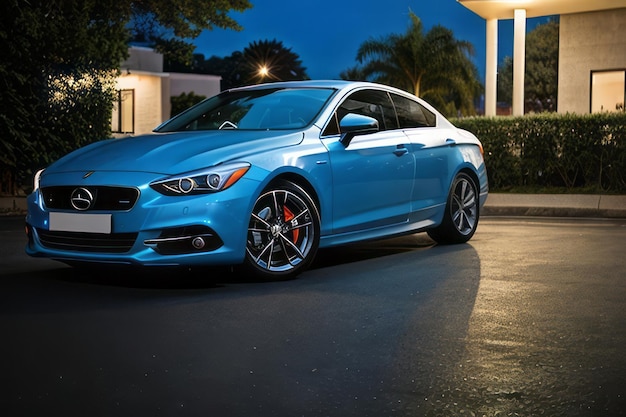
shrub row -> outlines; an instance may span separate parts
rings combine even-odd
[[[567,192],[626,193],[626,112],[581,115],[545,113],[516,117],[475,117],[451,119],[454,124],[475,134],[483,144],[491,191],[537,190],[559,188]]]
[[[543,191],[626,194],[626,112],[583,115],[544,113],[515,117],[507,116],[456,118],[450,120],[457,126],[473,132],[483,144],[491,191],[500,192],[512,191],[535,192]],[[9,175],[13,170],[0,164],[2,174],[2,184],[13,184],[14,175]],[[31,185],[30,176],[27,182],[16,188],[28,189]],[[9,191],[8,187],[0,187],[0,191]]]

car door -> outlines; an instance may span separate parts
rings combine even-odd
[[[348,146],[344,146],[335,135],[324,141],[328,149],[332,166],[333,178],[332,202],[333,233],[345,233],[407,222],[410,209],[410,198],[413,187],[415,163],[407,136],[397,126],[397,120],[393,106],[387,93],[379,90],[360,90],[347,97],[336,111],[338,121],[349,112],[374,117],[379,121],[380,132],[355,136]]]
[[[411,211],[413,215],[412,220],[420,220],[431,216],[431,209],[446,202],[450,181],[450,177],[453,173],[449,173],[449,147],[454,145],[451,133],[448,129],[437,125],[436,115],[416,100],[393,93],[390,94],[396,110],[400,127],[407,136],[414,152],[415,162],[415,183],[411,197]]]

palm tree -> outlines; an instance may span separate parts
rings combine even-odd
[[[392,34],[380,39],[370,39],[361,44],[357,53],[357,60],[362,66],[358,68],[352,68],[342,73],[344,77],[359,75],[364,79],[389,84],[410,92],[427,100],[447,115],[456,117],[459,113],[467,115],[475,114],[474,98],[480,94],[481,88],[477,75],[477,70],[470,58],[474,54],[472,43],[456,40],[450,30],[438,25],[424,35],[421,20],[410,10],[411,26],[404,35]]]
[[[275,40],[271,41],[266,40],[250,43],[243,51],[242,58],[239,64],[238,69],[244,84],[276,81],[299,80],[309,79],[298,55],[292,52],[290,48],[285,48],[281,42]]]

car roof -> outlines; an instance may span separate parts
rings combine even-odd
[[[297,87],[320,88],[334,88],[339,90],[348,88],[363,87],[380,88],[401,93],[402,94],[407,94],[407,92],[391,86],[365,81],[336,80],[332,79],[320,79],[318,80],[306,80],[282,81],[237,87],[229,89],[228,91],[235,91],[248,89],[269,88],[292,88]]]
[[[332,79],[319,79],[315,80],[305,80],[283,81],[243,86],[230,89],[221,93],[226,93],[229,91],[244,91],[248,89],[283,88],[295,88],[299,87],[306,88],[331,88],[345,92],[360,88],[373,88],[395,93],[416,100],[427,107],[431,111],[436,114],[438,120],[437,125],[451,125],[451,123],[435,109],[432,105],[421,98],[399,88],[383,84],[367,81],[336,80]],[[341,92],[338,96],[344,96]]]
[[[355,82],[342,80],[295,80],[293,81],[282,81],[265,83],[231,88],[230,90],[252,89],[261,88],[274,88],[297,87],[313,87],[336,88],[342,88]]]

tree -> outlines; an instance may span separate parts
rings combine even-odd
[[[211,57],[209,61],[215,63],[219,62],[217,69],[213,74],[222,76],[222,82],[221,87],[223,90],[242,85],[244,83],[240,68],[240,64],[243,60],[243,51],[234,51],[231,55],[224,58]]]
[[[196,94],[193,92],[186,93],[184,92],[179,95],[171,98],[171,102],[172,106],[171,111],[172,116],[178,115],[178,114],[201,101],[207,97],[205,96]]]
[[[525,69],[524,86],[525,112],[556,111],[558,87],[558,57],[559,35],[559,22],[553,18],[546,23],[537,26],[527,34],[525,50]],[[513,58],[507,56],[499,67],[497,84],[498,92],[498,101],[512,103]]]
[[[201,0],[4,0],[0,6],[0,45],[4,51],[0,67],[0,107],[2,111],[0,118],[0,194],[17,194],[23,185],[29,185],[34,171],[76,148],[111,135],[111,115],[116,79],[121,61],[127,57],[128,41],[140,22],[152,22],[174,40],[196,36],[203,30],[215,27],[239,29],[239,25],[226,14],[231,10],[243,10],[252,6],[247,0],[222,0],[218,2],[206,2]]]
[[[502,63],[498,68],[497,89],[497,98],[498,102],[506,103],[511,106],[512,102],[513,76],[513,59],[509,56],[505,56]]]
[[[212,56],[208,59],[205,60],[203,54],[194,55],[193,72],[216,75],[221,76],[221,91],[241,84],[237,68],[242,58],[242,52],[236,51],[229,56],[222,58],[216,56]]]
[[[300,80],[307,79],[306,68],[302,67],[302,63],[298,55],[292,52],[291,48],[285,48],[281,41],[271,40],[251,42],[243,51],[242,59],[239,64],[239,70],[242,75],[241,79],[244,80],[243,84],[254,83],[258,83],[272,81],[279,81]]]
[[[284,47],[282,42],[276,40],[253,41],[242,51],[235,51],[229,57],[221,58],[213,56],[207,60],[202,62],[195,55],[194,66],[199,73],[210,73],[222,77],[222,90],[243,85],[267,82],[295,80],[305,80],[309,78],[298,55],[289,48]]]
[[[0,91],[0,106],[3,110],[0,119],[0,137],[2,181],[0,192],[15,195],[21,183],[29,183],[34,169],[47,164],[69,150],[82,144],[90,138],[99,139],[110,132],[110,118],[115,74],[120,62],[127,54],[124,10],[117,2],[102,0],[71,1],[9,0],[0,5],[1,20],[0,33],[4,51],[0,71],[3,87]]]
[[[194,46],[188,39],[194,39],[201,33],[203,29],[226,28],[238,31],[243,29],[238,23],[227,14],[231,10],[242,12],[252,7],[248,0],[229,0],[218,2],[208,2],[201,0],[193,0],[189,1],[181,0],[172,1],[166,0],[153,0],[149,1],[137,1],[131,2],[132,16],[130,27],[132,41],[148,44],[164,55],[164,66],[167,71],[192,72]]]
[[[169,39],[161,38],[156,38],[153,44],[154,49],[160,52],[163,56],[164,61],[163,64],[164,71],[169,72],[193,72],[194,58],[194,54],[195,46],[183,40],[174,38]]]
[[[358,81],[361,80],[366,80],[367,78],[362,69],[357,66],[355,66],[345,70],[340,73],[340,78],[346,80]]]
[[[456,116],[460,113],[468,115],[475,114],[474,98],[480,94],[481,87],[478,81],[478,71],[470,58],[473,54],[473,46],[468,42],[456,40],[450,30],[438,25],[424,35],[421,20],[414,13],[410,11],[411,25],[405,34],[392,34],[379,39],[370,39],[361,44],[357,52],[358,66],[342,72],[342,77],[348,78],[361,77],[367,80],[389,84],[410,92],[425,99],[449,116]]]
[[[558,59],[559,37],[559,25],[557,21],[552,20],[547,23],[538,26],[528,34],[526,48],[526,70],[524,91],[526,111],[540,112],[545,111],[556,111],[556,107],[558,91]]]
[[[244,11],[252,7],[251,3],[247,0],[224,0],[208,2],[204,0],[142,0],[138,1],[126,0],[130,6],[132,12],[131,16],[134,22],[133,29],[134,33],[145,32],[147,28],[157,29],[159,37],[162,37],[161,29],[168,32],[170,36],[181,39],[196,38],[204,29],[223,28],[239,30],[243,28],[227,14],[231,11]],[[147,31],[153,34],[155,32]]]

